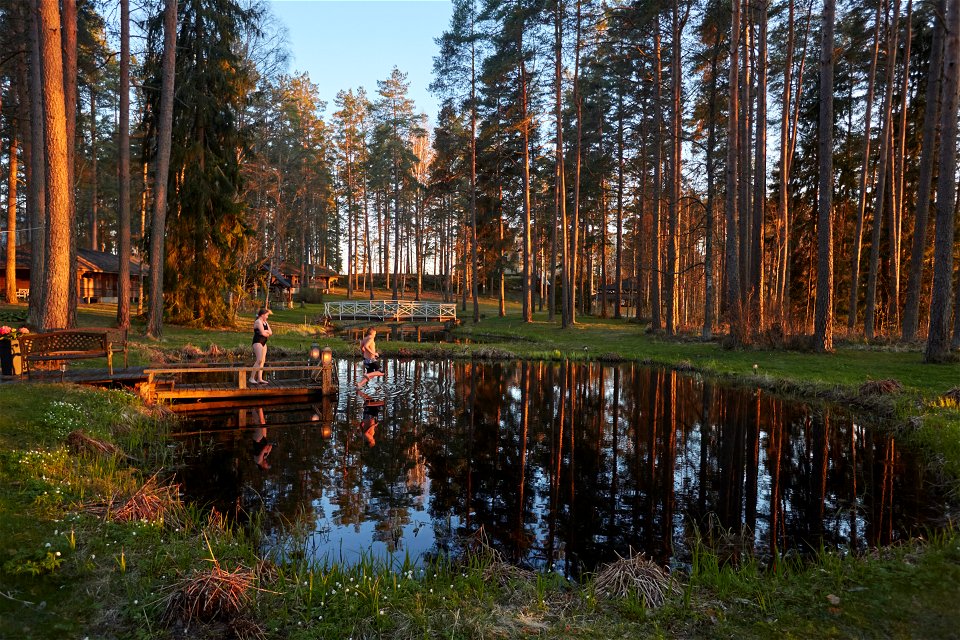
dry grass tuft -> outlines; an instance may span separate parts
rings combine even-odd
[[[951,402],[955,405],[960,405],[960,386],[956,386],[958,387],[954,387],[943,394],[943,397],[946,401]]]
[[[223,533],[229,532],[231,528],[230,522],[226,515],[220,512],[214,506],[208,515],[206,529],[212,531]]]
[[[209,571],[196,571],[191,575],[183,578],[173,585],[173,590],[167,598],[164,616],[164,620],[169,624],[179,623],[186,627],[199,623],[230,622],[240,618],[241,611],[252,601],[251,591],[255,578],[254,571],[239,566],[233,571],[223,570],[217,560]],[[241,637],[254,638],[263,636],[262,630],[253,621],[243,629],[249,634]],[[234,632],[241,631],[234,626]]]
[[[859,391],[860,395],[886,395],[899,393],[903,390],[903,386],[897,379],[885,379],[881,380],[869,380],[860,386]]]
[[[89,452],[95,454],[100,454],[109,456],[118,455],[123,455],[122,451],[116,446],[111,443],[98,440],[86,434],[79,430],[76,430],[67,435],[66,442],[74,453]]]
[[[231,620],[228,624],[235,637],[241,640],[263,640],[267,637],[263,628],[254,620],[247,616],[240,616]]]
[[[483,571],[483,577],[485,582],[490,582],[494,581],[501,586],[507,586],[512,582],[529,583],[535,581],[537,575],[531,570],[522,568],[514,565],[506,561],[498,551],[492,551],[491,558],[489,562]]]
[[[116,521],[156,521],[162,519],[165,515],[178,508],[180,504],[178,485],[159,485],[155,474],[141,487],[121,504],[117,497],[105,502],[94,503],[87,506],[87,510],[97,515]]]
[[[208,348],[207,352],[207,356],[219,358],[227,355],[227,351],[219,345],[215,343],[211,343]]]
[[[619,559],[600,570],[594,581],[596,592],[600,595],[614,599],[623,598],[634,592],[643,599],[647,607],[656,608],[664,603],[666,590],[669,585],[671,578],[661,567],[641,554],[637,554],[625,558],[618,555]]]

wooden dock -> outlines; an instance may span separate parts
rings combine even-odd
[[[269,379],[266,384],[250,385],[247,380],[254,368],[249,366],[183,366],[145,369],[146,381],[138,385],[139,394],[147,403],[180,403],[189,402],[202,403],[209,409],[219,405],[226,406],[240,400],[267,400],[324,395],[336,393],[338,386],[337,379],[332,367],[319,365],[289,365],[285,364],[263,367],[264,376]]]
[[[396,300],[366,300],[364,301],[349,301],[329,302],[325,303],[324,313],[326,317],[332,320],[345,320],[412,321],[418,320],[446,322],[456,322],[456,303],[423,302]]]

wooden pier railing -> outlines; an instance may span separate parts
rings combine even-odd
[[[456,321],[456,304],[448,303],[382,300],[365,301],[342,301],[325,303],[325,316],[330,319],[343,320],[376,320],[385,321],[430,320],[443,322]]]

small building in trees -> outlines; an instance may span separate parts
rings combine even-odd
[[[114,254],[87,249],[77,249],[76,276],[79,301],[85,303],[95,303],[99,302],[116,303],[118,298],[119,282],[119,257]],[[23,302],[28,301],[30,288],[31,248],[28,243],[16,248],[16,285],[18,301]],[[133,257],[130,261],[130,290],[134,298],[138,294],[141,275],[141,267],[139,259]],[[0,269],[0,291],[5,290],[6,284],[6,272]],[[0,264],[4,264],[6,257],[6,247],[0,247]]]

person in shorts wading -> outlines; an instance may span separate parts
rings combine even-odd
[[[379,356],[375,342],[376,332],[376,328],[369,328],[366,334],[361,341],[360,346],[365,368],[365,374],[357,384],[357,388],[360,388],[373,378],[383,376],[381,364],[378,360]]]

